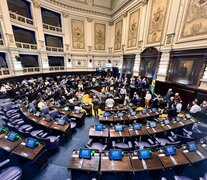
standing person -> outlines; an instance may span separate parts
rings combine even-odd
[[[152,99],[152,96],[149,91],[147,91],[145,97],[145,107],[148,108],[149,108],[151,97]]]
[[[168,102],[169,102],[171,97],[173,96],[173,92],[171,88],[169,89],[168,90],[168,91],[165,97],[165,98],[168,104]]]
[[[98,117],[98,113],[99,103],[100,103],[98,98],[95,96],[94,96],[92,100],[94,113],[95,117]]]

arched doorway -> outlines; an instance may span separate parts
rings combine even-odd
[[[157,70],[160,60],[161,54],[162,53],[157,50],[157,49],[153,47],[148,47],[150,48],[146,48],[141,54],[141,59],[139,75],[143,77],[145,77],[152,78],[155,71],[157,72]]]

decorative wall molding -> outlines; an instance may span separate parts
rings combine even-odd
[[[32,0],[33,4],[34,7],[38,9],[40,8],[40,2],[36,0]]]
[[[93,20],[93,18],[87,17],[87,22],[92,22]]]
[[[63,11],[62,14],[64,18],[65,18],[69,17],[69,13]]]

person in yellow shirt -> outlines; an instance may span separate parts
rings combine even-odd
[[[45,107],[46,105],[46,104],[43,99],[41,99],[38,104],[39,105],[37,105],[39,109],[41,109]]]

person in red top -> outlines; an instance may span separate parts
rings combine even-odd
[[[177,102],[182,102],[182,100],[180,96],[179,97],[179,93],[175,93],[174,101],[175,100]]]

